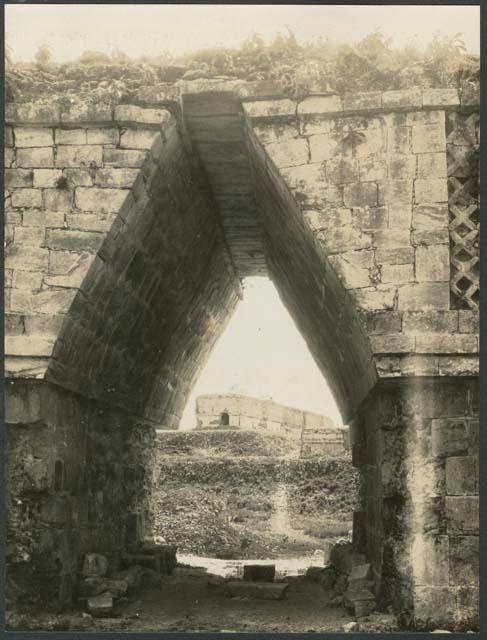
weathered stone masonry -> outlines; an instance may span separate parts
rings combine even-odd
[[[58,105],[7,105],[6,190],[6,341],[7,397],[22,397],[7,414],[9,459],[17,464],[9,495],[11,524],[20,515],[30,468],[44,467],[47,477],[32,505],[51,499],[59,482],[60,441],[86,452],[88,433],[96,460],[89,465],[116,478],[122,460],[127,470],[122,495],[108,487],[97,500],[101,520],[113,513],[145,514],[147,474],[136,472],[145,447],[126,451],[143,418],[148,448],[153,424],[176,427],[189,388],[240,295],[238,276],[268,272],[332,386],[345,419],[351,423],[354,462],[362,472],[362,512],[355,514],[355,544],[364,546],[374,566],[381,598],[418,619],[450,622],[477,618],[478,572],[478,488],[470,469],[478,457],[478,245],[478,197],[474,163],[461,164],[476,152],[475,101],[452,90],[417,90],[344,96],[311,96],[297,103],[256,82],[166,84],[139,93],[139,104],[104,109],[82,104],[60,114]],[[83,484],[69,490],[71,512],[58,522],[59,536],[72,539],[61,567],[43,541],[27,539],[24,559],[12,560],[9,573],[46,571],[36,558],[47,557],[50,571],[72,577],[83,544],[84,528],[70,525],[72,513],[95,500]],[[52,531],[41,511],[30,524],[10,527],[11,549],[30,531]],[[38,386],[54,398],[31,415],[32,394]],[[106,433],[126,433],[112,442],[126,455],[113,460]],[[103,549],[105,537],[92,534],[92,550]],[[56,397],[60,407],[54,418],[48,409]],[[28,440],[33,460],[19,452]],[[139,537],[150,514],[139,517]],[[452,170],[452,144],[458,161]],[[93,415],[104,415],[102,429]],[[117,544],[107,543],[115,559]]]

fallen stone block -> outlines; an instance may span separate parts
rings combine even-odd
[[[274,581],[275,575],[275,565],[270,564],[268,565],[244,565],[244,575],[243,577],[244,581],[273,582]]]
[[[360,618],[369,615],[374,609],[376,605],[375,600],[364,600],[360,601],[354,602],[354,613],[355,617]]]
[[[226,584],[226,592],[229,597],[252,599],[275,600],[282,600],[289,585],[286,583],[274,583],[252,582],[241,582],[233,581]]]
[[[127,584],[127,592],[132,593],[136,591],[140,588],[141,584],[142,575],[144,568],[139,565],[133,565],[127,569],[120,571],[115,574],[115,580],[124,580]]]
[[[88,598],[87,604],[87,608],[90,614],[94,617],[102,617],[109,616],[113,611],[113,597],[109,592],[105,592],[105,593],[95,596]]]
[[[100,577],[105,575],[107,571],[108,567],[108,562],[106,557],[100,554],[87,554],[84,560],[82,574],[85,577]]]
[[[308,580],[314,582],[318,583],[320,579],[322,571],[323,571],[323,567],[317,567],[311,566],[306,570],[306,574],[305,575]]]
[[[323,569],[320,576],[319,582],[323,589],[327,590],[332,589],[335,585],[338,577],[338,573],[336,569],[333,565],[329,565]]]
[[[337,569],[340,573],[349,574],[354,566],[366,564],[366,559],[364,555],[355,551],[351,543],[347,542],[348,543],[337,543],[333,548],[330,555],[330,561]]]
[[[203,567],[177,567],[173,570],[172,575],[176,577],[183,577],[196,578],[207,577],[207,569]]]
[[[370,564],[364,564],[360,565],[353,566],[349,576],[349,581],[360,580],[368,580],[370,577],[371,569]]]

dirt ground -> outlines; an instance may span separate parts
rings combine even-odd
[[[231,598],[221,593],[218,587],[208,583],[207,577],[172,576],[162,578],[160,587],[148,589],[118,602],[110,618],[93,618],[80,610],[55,614],[31,612],[27,615],[7,615],[7,630],[80,631],[168,632],[277,632],[281,633],[328,632],[342,632],[345,624],[356,621],[345,609],[330,607],[330,595],[319,585],[311,582],[302,577],[292,579],[283,599],[274,601]],[[361,620],[360,630],[376,630],[378,621],[383,626],[384,616],[376,615]]]

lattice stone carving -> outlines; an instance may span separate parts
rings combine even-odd
[[[451,268],[450,273],[451,307],[457,309],[478,309],[479,305],[479,154],[479,113],[464,114],[453,112],[448,114],[446,123],[449,203],[450,254]]]

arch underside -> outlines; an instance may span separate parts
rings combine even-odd
[[[349,419],[375,382],[376,376],[369,345],[348,295],[305,222],[300,209],[247,123],[240,103],[231,93],[190,96],[183,101],[184,131],[174,123],[148,154],[129,204],[124,203],[96,257],[66,317],[47,372],[47,379],[71,390],[128,410],[167,428],[177,427],[188,395],[213,346],[239,301],[241,279],[248,275],[269,275],[332,389],[345,421]],[[144,197],[137,197],[138,184],[143,183]]]

